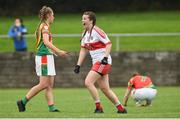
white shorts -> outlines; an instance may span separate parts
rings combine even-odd
[[[157,92],[157,90],[156,89],[148,88],[142,88],[140,89],[135,89],[133,90],[131,95],[134,100],[137,101],[144,101],[145,100],[152,101],[152,99],[156,96]]]
[[[55,70],[54,59],[53,55],[49,55],[37,56],[37,54],[35,58],[36,68],[36,72],[38,76],[55,76],[56,74]]]

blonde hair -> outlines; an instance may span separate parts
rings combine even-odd
[[[39,23],[37,28],[35,32],[36,39],[39,39],[41,34],[40,31],[40,27],[41,23],[46,21],[48,17],[48,15],[53,13],[53,11],[50,7],[44,6],[40,9],[39,13],[40,23]]]
[[[50,7],[44,6],[43,6],[41,10],[39,12],[39,19],[40,17],[41,21],[43,21],[47,20],[48,16],[46,15],[54,13],[53,12],[53,11]]]

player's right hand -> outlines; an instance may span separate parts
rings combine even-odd
[[[76,65],[74,71],[77,75],[80,71],[80,66],[78,65]]]
[[[70,54],[68,52],[61,50],[60,50],[57,55],[58,55],[62,57],[66,57]]]

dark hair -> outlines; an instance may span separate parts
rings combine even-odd
[[[16,17],[15,20],[19,20],[19,22],[20,22],[22,27],[24,27],[23,20],[22,18],[18,17]]]
[[[91,35],[93,27],[96,25],[96,16],[94,12],[90,11],[86,11],[82,14],[84,15],[88,15],[90,20],[94,21],[93,22],[93,26],[90,31],[90,37]],[[83,35],[81,39],[84,37],[87,31],[86,29],[84,33],[83,34]]]
[[[19,19],[21,24],[23,24],[23,19],[21,18],[17,18]]]
[[[88,15],[90,20],[94,21],[93,22],[93,26],[96,25],[96,16],[94,12],[90,11],[86,11],[82,14],[84,15]]]
[[[141,74],[138,73],[140,72],[134,72],[132,76],[133,77]]]
[[[19,20],[22,25],[23,23],[23,19],[19,17],[15,17],[17,18],[14,20]]]

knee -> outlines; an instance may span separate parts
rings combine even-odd
[[[53,85],[50,83],[46,83],[45,85],[44,83],[44,88],[48,90],[52,90],[53,89]]]
[[[43,84],[41,83],[39,85],[42,89],[46,89],[50,86],[48,84],[44,83]]]
[[[48,84],[48,87],[46,87],[52,89],[53,88],[53,84]]]
[[[53,87],[49,86],[45,89],[49,91],[53,89]]]
[[[85,85],[87,88],[91,86],[92,85],[93,85],[91,82],[87,81],[85,81]]]

